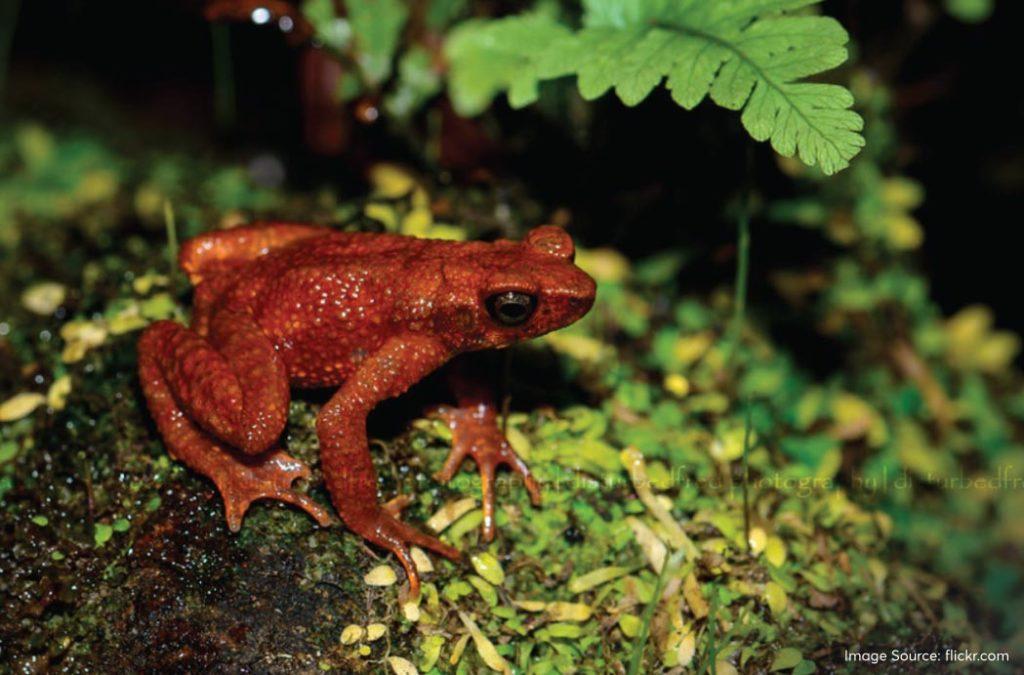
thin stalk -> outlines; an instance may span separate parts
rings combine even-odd
[[[744,534],[744,538],[746,545],[747,553],[751,554],[750,527],[749,488],[749,471],[748,458],[751,442],[751,432],[752,428],[751,419],[751,409],[748,401],[744,403],[745,413],[742,462],[743,478],[742,488],[743,504]]]
[[[707,620],[707,634],[708,638],[707,659],[705,666],[702,670],[710,675],[714,675],[717,670],[717,652],[718,650],[716,633],[717,629],[717,621],[718,597],[717,589],[713,590]]]
[[[229,26],[213,22],[210,27],[213,54],[214,96],[214,106],[215,116],[218,126],[222,129],[229,129],[234,125],[236,114],[236,99],[233,61],[230,37]]]
[[[743,179],[743,183],[737,217],[737,264],[734,283],[734,312],[728,331],[725,357],[728,364],[732,363],[740,346],[745,319],[749,280],[751,237],[750,229],[751,221],[751,205],[754,186],[754,145],[747,143]]]
[[[750,233],[751,207],[751,197],[753,190],[754,165],[753,148],[748,144],[746,156],[745,181],[738,216],[737,264],[734,291],[734,312],[730,329],[727,358],[730,363],[734,360],[742,339],[742,332],[744,328],[749,280],[751,237]],[[748,458],[751,440],[751,409],[748,400],[742,400],[745,415],[744,426],[742,464],[743,474],[742,485],[744,536],[747,552],[751,552],[750,537],[749,483],[749,471]]]
[[[165,200],[163,212],[164,210],[165,229],[167,241],[167,251],[169,270],[169,274],[172,284],[176,283],[178,271],[178,267],[177,262],[179,250],[179,244],[177,235],[175,215],[172,204],[169,200]]]
[[[628,672],[628,675],[637,675],[641,672],[643,656],[649,636],[650,628],[654,613],[660,601],[665,585],[670,574],[676,570],[681,563],[685,554],[685,550],[681,549],[666,559],[659,575],[652,599],[646,607],[642,619],[641,628],[632,650]]]
[[[746,306],[748,287],[750,251],[750,229],[749,196],[745,194],[738,221],[737,258],[737,265],[734,286],[734,312],[730,328],[728,348],[728,357],[731,362],[739,346],[745,321]]]

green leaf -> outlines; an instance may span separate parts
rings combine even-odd
[[[353,31],[356,49],[356,59],[363,73],[365,81],[372,86],[378,86],[390,76],[392,68],[392,61],[404,26],[408,16],[407,5],[401,0],[346,0],[349,21]]]
[[[463,23],[448,44],[453,99],[460,100],[459,111],[469,115],[482,111],[498,91],[508,90],[510,105],[520,108],[536,100],[539,80],[575,75],[580,94],[592,100],[612,89],[626,105],[636,105],[664,82],[677,104],[691,110],[707,97],[722,107],[742,112],[741,121],[754,140],[769,141],[779,154],[797,157],[829,174],[842,170],[864,145],[861,117],[852,110],[853,96],[845,87],[802,80],[836,67],[847,59],[847,33],[835,19],[812,15],[789,16],[785,12],[817,4],[821,0],[735,0],[727,3],[702,0],[584,0],[584,26],[573,34],[542,15]]]
[[[0,444],[0,464],[5,463],[13,459],[18,454],[18,445],[12,441],[5,441]]]
[[[945,6],[948,12],[959,20],[969,23],[979,23],[988,19],[991,15],[994,9],[995,4],[994,0],[945,0]]]
[[[829,436],[822,434],[803,437],[797,436],[786,437],[780,440],[780,448],[786,456],[806,466],[817,468],[832,450],[839,445],[837,441]]]
[[[778,651],[770,667],[770,672],[793,669],[802,659],[802,653],[798,649],[791,647],[786,647]]]
[[[465,12],[468,4],[468,0],[431,0],[425,10],[424,21],[429,28],[439,31],[446,27],[460,14]]]
[[[302,5],[302,13],[314,28],[316,38],[335,51],[350,55],[358,65],[362,81],[370,87],[378,87],[391,75],[392,65],[402,31],[408,17],[408,8],[402,0],[345,0],[346,16],[337,16],[332,0],[305,0]],[[349,82],[343,94],[353,98],[360,93],[358,85],[354,90]]]
[[[803,659],[796,665],[792,671],[793,675],[809,675],[817,670],[813,661],[807,659]]]
[[[537,100],[540,75],[538,68],[540,55],[553,43],[564,43],[572,36],[569,30],[545,14],[526,14],[492,21],[473,20],[462,23],[453,30],[445,45],[445,54],[450,63],[449,92],[456,111],[464,115],[473,115],[481,113],[501,91],[507,91],[510,104],[514,107],[522,107]]]
[[[743,110],[742,123],[756,140],[770,140],[780,155],[798,155],[807,165],[819,164],[826,174],[843,169],[863,145],[861,117],[848,109],[853,103],[852,95],[840,86],[797,82],[802,78],[834,68],[846,59],[847,32],[833,19],[816,16],[783,16],[779,13],[813,4],[816,0],[749,0],[733,2],[669,2],[665,0],[588,0],[586,26],[578,36],[580,45],[559,56],[554,51],[547,54],[551,61],[578,73],[581,94],[593,98],[612,87],[627,106],[643,100],[664,77],[675,101],[687,109],[693,108],[709,95],[715,103],[732,110]]]
[[[96,523],[94,531],[94,542],[97,547],[103,546],[108,541],[109,541],[113,533],[113,529],[111,525],[103,523]]]
[[[786,591],[778,583],[770,581],[765,586],[765,599],[773,615],[777,617],[783,614],[788,609],[788,600]]]
[[[348,48],[352,40],[352,28],[349,22],[337,17],[332,0],[305,0],[302,4],[301,9],[304,16],[313,27],[317,39],[336,51],[341,51]]]
[[[441,76],[434,68],[431,55],[424,48],[414,47],[404,53],[399,62],[397,84],[385,100],[385,107],[391,115],[400,118],[405,118],[411,115],[426,101],[437,93],[441,87]]]

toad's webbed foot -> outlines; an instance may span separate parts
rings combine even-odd
[[[307,495],[292,487],[294,480],[310,478],[310,468],[281,450],[274,450],[266,454],[255,457],[231,457],[231,461],[225,461],[211,471],[210,476],[217,485],[224,501],[226,518],[230,530],[236,532],[240,529],[243,518],[251,503],[260,499],[272,499],[292,504],[304,510],[322,526],[327,526],[332,521],[328,511]]]
[[[457,549],[399,519],[398,512],[403,504],[397,505],[394,501],[387,506],[380,507],[364,515],[349,519],[348,526],[368,541],[393,553],[400,561],[407,575],[410,586],[410,597],[418,597],[420,590],[419,574],[410,552],[410,546],[418,546],[432,551],[454,561],[460,560],[461,554]]]
[[[467,456],[472,457],[477,466],[481,479],[483,514],[482,534],[485,541],[492,541],[495,534],[495,505],[494,484],[496,468],[505,464],[521,475],[534,505],[539,507],[541,500],[540,488],[526,464],[513,450],[499,426],[494,408],[486,403],[465,407],[440,409],[439,413],[448,424],[453,434],[452,449],[443,467],[434,477],[441,482],[448,482],[455,476]]]
[[[257,499],[274,499],[298,506],[324,526],[332,521],[327,511],[307,495],[291,488],[296,479],[310,477],[308,466],[279,449],[270,449],[284,426],[287,409],[287,382],[273,365],[272,347],[247,327],[241,327],[248,339],[241,349],[224,348],[232,360],[217,352],[206,338],[170,320],[153,323],[139,341],[139,374],[148,405],[172,457],[214,481],[223,497],[228,525],[232,531],[237,531],[250,504]],[[267,366],[260,372],[239,365],[240,354],[252,359],[259,354]],[[248,447],[248,451],[236,450],[213,431],[218,428]],[[232,404],[242,400],[259,401],[268,405],[221,407],[215,404],[219,397]],[[231,426],[231,419],[257,417],[260,423]],[[231,390],[259,392],[248,396],[222,396]],[[236,375],[235,370],[245,373],[241,378]],[[196,415],[187,414],[191,407]]]

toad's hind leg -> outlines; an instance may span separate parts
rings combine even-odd
[[[240,455],[195,424],[178,403],[164,369],[168,351],[168,338],[185,328],[171,322],[158,322],[145,331],[139,343],[139,370],[142,387],[149,408],[172,457],[214,481],[223,497],[228,527],[237,532],[250,503],[259,499],[273,499],[293,504],[306,511],[323,526],[331,523],[328,512],[308,496],[290,487],[297,478],[308,478],[310,473],[307,465],[276,448],[257,455]]]

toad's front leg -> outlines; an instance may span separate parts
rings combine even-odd
[[[490,542],[494,539],[496,527],[495,516],[495,471],[504,464],[521,476],[534,506],[541,504],[541,489],[525,462],[517,455],[508,442],[499,423],[497,396],[486,380],[470,369],[466,358],[459,358],[449,371],[449,380],[457,400],[456,407],[441,407],[439,412],[452,431],[452,449],[443,467],[434,477],[445,484],[454,477],[468,456],[476,463],[481,480],[483,515],[482,533],[484,541]]]
[[[409,545],[419,545],[454,560],[460,557],[458,550],[401,521],[395,510],[381,506],[377,500],[377,478],[368,447],[366,431],[366,416],[379,402],[402,393],[447,360],[448,352],[441,344],[430,338],[415,335],[390,338],[377,352],[364,361],[324,407],[317,418],[317,431],[325,480],[336,508],[347,526],[365,539],[394,553],[407,573],[412,598],[418,596],[420,586],[418,574],[409,550]]]

